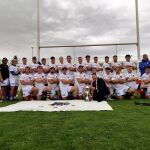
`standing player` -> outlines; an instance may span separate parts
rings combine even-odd
[[[103,64],[103,70],[104,72],[106,68],[111,68],[111,63],[109,63],[109,57],[107,56],[105,56],[105,62]]]
[[[37,63],[37,59],[38,58],[34,57],[32,59],[31,69],[31,73],[34,75],[37,71],[37,67],[40,65]]]
[[[78,64],[76,64],[76,71],[78,71],[78,67],[81,65],[84,66],[83,62],[83,58],[82,57],[78,57]],[[86,71],[86,67],[83,67],[84,71]]]
[[[46,77],[49,72],[49,66],[47,64],[46,58],[42,58],[41,63],[42,68],[43,66],[43,72],[45,73]]]
[[[114,71],[115,71],[117,66],[119,66],[121,70],[122,68],[123,70],[123,65],[119,62],[118,61],[118,56],[116,55],[113,56],[113,61],[111,65],[112,65],[113,72]]]
[[[127,54],[125,57],[126,60],[123,64],[123,66],[125,70],[125,72],[127,72],[127,68],[128,66],[132,66],[133,70],[137,70],[137,67],[134,62],[131,62],[131,55]]]
[[[38,92],[39,91],[38,88],[34,87],[33,85],[34,83],[33,76],[30,72],[30,67],[25,67],[24,73],[22,74],[21,74],[20,78],[20,82],[22,87],[23,97],[24,100],[30,100],[32,99],[31,96],[32,95],[37,98]]]
[[[102,73],[103,69],[100,65],[98,61],[98,57],[96,55],[94,58],[94,63],[92,63],[92,68],[95,68],[97,72],[98,77],[99,76],[103,76]]]
[[[12,100],[16,99],[17,92],[19,84],[19,78],[20,72],[19,71],[19,67],[17,67],[17,61],[18,60],[14,59],[13,58],[11,66],[9,68],[9,77],[11,89],[10,94],[11,98],[9,99]]]
[[[58,99],[59,95],[59,85],[58,87],[59,81],[57,73],[55,73],[55,68],[54,67],[50,67],[50,72],[47,76],[48,85],[51,87],[51,91],[49,97],[49,98],[55,100],[53,99]]]
[[[65,67],[64,60],[65,59],[61,56],[62,57],[59,57],[60,64],[58,64],[58,70],[60,76],[62,73],[62,68]]]
[[[27,58],[23,57],[25,58],[22,58],[22,63],[19,67],[20,71],[21,74],[25,72],[25,68],[27,67]]]
[[[72,85],[73,81],[67,73],[67,67],[63,67],[62,70],[62,75],[61,73],[59,78],[60,82],[60,85],[59,83],[62,100],[63,98],[64,100],[67,99],[71,92],[73,95],[75,99],[77,96],[77,87],[75,86],[69,86]]]
[[[49,66],[50,67],[54,67],[55,69],[55,73],[58,73],[58,67],[55,62],[55,57],[51,56],[53,57],[50,58],[51,62]]]
[[[74,66],[71,61],[72,61],[72,57],[71,56],[67,56],[67,63],[65,64],[67,68],[67,73],[73,81],[74,79],[74,74],[76,70],[75,64]]]
[[[90,62],[90,56],[88,55],[84,58],[86,58],[86,63],[84,65],[86,69],[85,73],[86,73],[87,76],[91,76],[92,74],[92,64]]]
[[[41,100],[43,95],[44,97],[45,95],[44,99],[48,97],[46,97],[47,95],[47,93],[45,92],[50,91],[50,88],[45,86],[45,85],[47,81],[47,79],[44,73],[43,74],[43,70],[42,66],[38,66],[37,69],[37,73],[34,74],[34,78],[35,86],[36,87],[39,89],[38,95],[38,99]]]

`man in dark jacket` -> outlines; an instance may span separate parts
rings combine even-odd
[[[2,64],[0,66],[0,70],[2,78],[1,89],[1,97],[3,101],[6,97],[6,89],[9,83],[9,68],[7,64],[8,62],[7,58],[3,58],[2,60]]]
[[[109,90],[106,85],[104,80],[102,78],[98,78],[96,74],[92,74],[93,80],[93,85],[94,89],[93,94],[93,100],[98,100],[99,101],[106,100],[109,94],[110,94]]]
[[[143,57],[142,61],[139,63],[139,68],[141,72],[141,77],[145,72],[145,68],[148,66],[150,66],[150,60],[148,58],[147,54],[144,54]]]

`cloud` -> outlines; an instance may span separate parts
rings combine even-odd
[[[65,45],[82,44],[105,43],[132,42],[136,42],[135,14],[134,4],[134,0],[128,1],[128,3],[124,0],[113,0],[113,2],[109,0],[65,0],[40,0],[40,11],[41,19],[40,23],[41,27],[41,45]],[[35,50],[34,55],[36,55],[36,0],[33,1],[29,0],[6,0],[1,2],[0,7],[0,47],[1,57],[6,56],[10,58],[16,54],[20,57],[27,56],[25,57],[31,58],[31,46],[33,45]],[[149,42],[150,38],[149,30],[150,22],[148,19],[150,16],[149,10],[150,6],[146,4],[150,1],[146,0],[139,0],[140,28],[141,41],[141,45],[142,53],[147,53],[150,46]],[[95,55],[95,53],[100,56],[107,55],[106,50],[108,50],[111,57],[116,51],[116,47],[92,47],[90,48],[77,48],[77,55],[84,55],[88,53]],[[62,55],[73,54],[73,48],[67,49],[62,48],[60,49],[55,49],[51,50],[47,49],[41,49],[41,57],[47,57],[53,55],[57,55],[57,50],[61,56]],[[136,46],[128,46],[124,47],[118,46],[119,55],[124,55],[132,50],[132,55],[136,55]]]

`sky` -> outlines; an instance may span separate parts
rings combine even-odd
[[[74,0],[40,0],[40,12],[41,46],[52,45],[63,45],[86,44],[113,43],[136,42],[136,35],[135,12],[135,0]],[[36,49],[37,51],[36,44],[37,35],[36,28],[36,5],[37,0],[6,0],[0,2],[0,58],[5,56],[10,59],[16,54],[19,58],[26,57],[30,59],[32,56],[32,52],[31,48],[33,45],[34,49],[33,55],[37,56]],[[118,46],[116,49],[115,45],[110,47],[98,47],[76,48],[65,48],[41,49],[41,58],[44,57],[48,58],[52,56],[56,56],[57,57],[62,56],[66,57],[67,55],[84,56],[88,54],[92,56],[99,56],[99,58],[103,58],[106,54],[111,57],[115,54],[117,49],[117,54],[121,57],[128,53],[132,55],[135,59],[137,57],[136,46]],[[146,53],[150,55],[150,34],[149,30],[150,24],[150,6],[148,0],[139,0],[139,11],[140,25],[141,47],[141,54]]]

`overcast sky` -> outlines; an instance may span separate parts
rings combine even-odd
[[[41,18],[40,22],[41,28],[41,45],[59,45],[86,44],[107,43],[132,42],[136,42],[135,14],[135,0],[66,0],[40,0],[40,10]],[[31,46],[34,46],[34,55],[36,55],[36,0],[4,0],[0,2],[0,58],[6,56],[11,59],[13,55],[17,55],[20,57],[26,57],[31,58],[32,54],[31,50]],[[141,39],[141,53],[148,53],[150,56],[150,31],[150,5],[148,0],[139,0],[140,31]],[[116,47],[93,47],[89,48],[78,48],[74,49],[76,56],[83,56],[87,54],[91,54],[92,56],[97,55],[100,57],[107,55],[111,56],[116,53]],[[59,49],[41,49],[41,57],[49,57],[53,55],[57,57],[61,55],[73,54],[73,49],[68,49],[63,48]],[[118,55],[122,56],[128,53],[133,54],[131,55],[136,56],[136,46],[126,46],[120,47],[119,45],[118,50]]]

